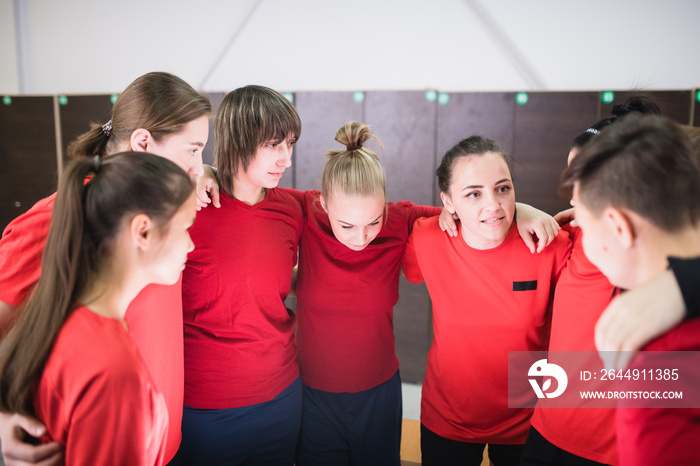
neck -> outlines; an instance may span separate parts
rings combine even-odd
[[[700,256],[700,226],[690,226],[678,231],[670,233],[652,227],[648,235],[644,238],[640,238],[640,250],[637,270],[638,274],[637,282],[642,283],[647,281],[666,270],[668,266],[668,257],[689,258]]]
[[[243,180],[235,179],[233,186],[233,197],[249,205],[254,205],[262,201],[266,194],[266,188],[259,186],[249,184]]]
[[[91,311],[101,316],[118,320],[126,327],[124,316],[130,303],[144,287],[138,273],[134,274],[122,273],[118,263],[112,263],[108,270],[98,272],[87,289],[79,297],[80,302]]]

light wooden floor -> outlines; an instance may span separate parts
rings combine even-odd
[[[420,422],[415,420],[403,419],[402,426],[401,455],[401,460],[402,466],[415,466],[421,464],[420,439]],[[484,458],[481,466],[489,466],[490,464],[488,457],[488,448],[486,448],[484,452]]]

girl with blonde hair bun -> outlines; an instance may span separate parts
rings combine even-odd
[[[367,124],[351,121],[339,128],[335,138],[345,149],[330,151],[323,173],[321,191],[305,191],[303,205],[307,215],[301,240],[296,290],[298,315],[296,339],[303,384],[302,423],[296,464],[300,466],[315,464],[399,465],[402,413],[401,383],[393,333],[393,306],[398,302],[398,284],[404,250],[414,222],[419,218],[441,215],[441,228],[451,231],[456,229],[450,213],[438,207],[418,206],[408,201],[386,202],[385,174],[376,154],[364,145],[371,138],[381,144]],[[540,215],[527,226],[538,229],[546,242],[543,225],[552,226],[552,217]]]

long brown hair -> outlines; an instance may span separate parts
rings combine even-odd
[[[200,94],[182,79],[169,73],[161,72],[150,72],[136,79],[120,94],[114,104],[110,121],[103,124],[93,123],[90,130],[79,137],[68,146],[68,155],[74,157],[105,155],[130,149],[128,145],[132,134],[137,129],[142,128],[148,130],[156,141],[160,141],[166,136],[177,133],[188,123],[202,116],[211,114],[212,106],[208,98]]]
[[[43,256],[41,274],[36,288],[22,310],[17,323],[4,339],[0,348],[0,411],[34,415],[33,391],[40,378],[58,333],[75,308],[78,296],[90,286],[90,281],[104,259],[114,253],[114,243],[123,222],[140,213],[146,214],[161,229],[165,229],[170,219],[193,192],[193,185],[186,173],[175,164],[167,159],[143,152],[125,152],[102,159],[79,158],[73,161],[64,170],[53,209],[52,220]],[[94,174],[87,184],[83,182],[90,173]]]

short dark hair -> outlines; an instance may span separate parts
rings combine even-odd
[[[692,144],[681,127],[665,117],[628,115],[621,121],[609,127],[584,147],[564,173],[560,191],[564,195],[571,196],[575,183],[579,188],[579,201],[594,213],[599,214],[608,206],[628,209],[647,219],[664,231],[673,232],[690,225],[695,225],[700,219],[700,164],[695,156]]]
[[[443,157],[440,165],[436,171],[438,179],[438,184],[441,192],[448,193],[452,180],[454,163],[458,158],[467,156],[482,155],[488,152],[493,152],[498,154],[505,160],[512,178],[512,170],[510,157],[505,153],[498,143],[490,139],[478,135],[474,135],[464,139],[447,151]]]

